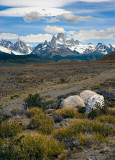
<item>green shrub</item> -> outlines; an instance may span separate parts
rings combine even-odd
[[[93,136],[94,142],[107,143],[108,141],[107,142],[107,137],[104,136],[98,133],[94,133]]]
[[[115,116],[115,108],[108,108],[108,114]]]
[[[13,137],[4,139],[0,139],[0,158],[4,160],[13,160],[18,159],[16,160],[21,159],[18,149],[18,146],[21,141],[21,140],[23,137],[24,136],[20,136],[20,137],[16,139]]]
[[[39,116],[40,114],[44,114],[43,113],[42,109],[35,107],[33,108],[31,108],[27,110],[27,116],[31,117],[35,116]]]
[[[12,137],[16,135],[16,134],[22,131],[22,126],[16,122],[12,121],[14,120],[8,120],[10,121],[5,121],[1,123],[0,128],[0,137],[5,137],[3,138]]]
[[[44,159],[48,159],[50,160],[55,159],[58,155],[59,154],[63,151],[63,149],[62,145],[58,142],[52,137],[50,136],[46,136],[38,134],[34,134],[32,135],[28,134],[26,135],[25,135],[24,139],[22,139],[20,146],[20,150],[22,147],[22,151],[21,149],[20,152],[22,159],[28,160],[29,159],[35,159],[39,160]]]
[[[61,78],[59,82],[59,83],[63,84],[64,83],[69,83],[69,81],[64,78]]]
[[[87,133],[85,132],[93,134],[94,133],[98,133],[103,136],[107,136],[111,134],[112,133],[112,129],[110,129],[110,127],[106,125],[99,122],[86,120],[85,121],[80,119],[76,119],[78,120],[71,121],[68,126],[63,127],[55,131],[54,132],[53,134],[55,138],[60,138],[60,139],[72,137],[76,137],[77,136],[81,133]]]
[[[32,117],[29,123],[28,128],[33,129],[35,129],[40,132],[44,134],[51,134],[54,128],[54,122],[52,118],[45,114],[39,114],[41,115]]]
[[[19,98],[19,95],[14,95],[10,97],[11,99],[18,98]]]
[[[91,144],[91,135],[90,135],[86,133],[80,133],[79,137],[78,138],[79,142],[80,140],[80,145],[83,146],[87,146]]]
[[[96,120],[103,123],[109,123],[115,125],[115,117],[110,115],[101,115],[103,116],[99,116]]]
[[[108,112],[108,106],[105,104],[102,108],[98,103],[96,106],[96,109],[92,109],[88,114],[88,118],[93,119],[101,115],[107,114]]]
[[[32,160],[30,159],[40,160],[44,159],[51,160],[57,158],[59,154],[63,151],[63,144],[59,143],[57,140],[50,136],[46,136],[38,134],[38,133],[33,132],[31,133],[24,133],[20,135],[17,139],[10,139],[0,140],[0,154],[2,158],[2,159],[7,160],[19,159],[26,160]]]
[[[68,107],[69,108],[63,108],[55,110],[52,114],[56,114],[60,115],[64,118],[84,118],[85,117],[85,113],[84,115],[78,113],[78,112],[76,108],[72,108]]]
[[[34,94],[36,95],[29,94],[29,95],[24,101],[24,106],[27,110],[29,108],[38,107],[42,109],[46,109],[47,108],[47,104],[44,98],[39,95],[40,94]]]
[[[94,118],[98,117],[99,113],[99,111],[95,109],[95,110],[92,109],[88,114],[88,118],[90,119],[94,119]]]

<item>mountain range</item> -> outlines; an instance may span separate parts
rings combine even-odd
[[[96,45],[94,45],[90,43],[85,45],[83,44],[78,40],[71,39],[67,39],[63,33],[59,33],[57,36],[53,36],[51,40],[52,41],[47,42],[47,41],[44,42],[39,44],[33,48],[29,45],[19,39],[18,39],[16,43],[12,43],[11,41],[3,40],[0,41],[0,51],[10,54],[17,55],[28,55],[28,54],[32,55],[36,55],[42,58],[54,59],[69,58],[75,58],[82,59],[82,57],[90,57],[90,59],[96,59],[113,51],[115,51],[115,49],[111,44],[107,45],[103,44],[104,43],[99,43]]]
[[[10,54],[17,55],[26,55],[31,53],[33,49],[32,48],[32,47],[19,39],[18,39],[16,43],[12,43],[11,41],[5,40],[1,39],[3,40],[0,40],[0,51]]]

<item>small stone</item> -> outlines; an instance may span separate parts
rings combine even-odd
[[[45,111],[46,114],[50,114],[55,110],[53,109],[48,109],[46,110]]]

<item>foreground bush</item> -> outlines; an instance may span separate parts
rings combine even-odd
[[[101,115],[106,115],[108,112],[108,107],[106,103],[102,108],[98,103],[96,106],[96,109],[92,109],[88,114],[88,118],[93,119]]]
[[[28,128],[33,129],[35,129],[40,132],[44,134],[51,134],[54,128],[54,122],[52,118],[45,114],[40,114],[38,117],[38,115],[31,118],[30,122],[29,123]]]
[[[81,133],[90,133],[88,134],[99,133],[101,135],[106,137],[107,136],[111,134],[112,133],[112,129],[110,129],[110,127],[99,122],[86,120],[84,121],[85,120],[76,119],[78,120],[71,121],[68,126],[61,128],[55,131],[54,132],[53,134],[55,138],[60,139],[71,137],[75,137],[79,135]]]
[[[27,116],[31,117],[35,116],[39,116],[40,114],[44,114],[43,113],[42,109],[40,109],[36,107],[32,108],[31,108],[27,110]]]
[[[64,118],[84,118],[85,116],[85,114],[79,114],[77,110],[78,109],[67,107],[69,108],[62,108],[54,111],[53,114],[57,114],[62,116]]]
[[[103,115],[101,116],[96,119],[96,120],[103,123],[107,123],[115,125],[115,117],[110,115]]]
[[[115,116],[115,108],[108,108],[108,114]]]
[[[15,159],[32,160],[32,159],[39,160],[45,159],[50,160],[52,160],[58,157],[58,156],[63,150],[63,145],[56,140],[52,137],[50,136],[46,136],[38,134],[34,132],[32,133],[25,133],[21,135],[18,139],[10,140],[9,139],[1,141],[0,148],[0,154],[3,159],[7,159],[10,160]]]
[[[22,131],[22,126],[16,122],[12,121],[14,120],[8,120],[10,121],[5,121],[0,124],[0,137],[7,138],[8,137],[12,137],[16,135],[18,133]]]
[[[47,102],[46,104],[45,99],[38,94],[32,95],[33,94],[29,94],[29,95],[24,101],[24,106],[26,109],[34,107],[38,107],[42,109],[46,109],[47,105]]]

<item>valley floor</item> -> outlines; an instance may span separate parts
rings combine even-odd
[[[103,61],[101,62],[95,61],[93,62],[68,62],[49,64],[34,65],[18,66],[3,66],[1,67],[0,76],[0,97],[1,95],[0,101],[0,105],[9,107],[10,108],[14,107],[17,103],[17,107],[21,107],[23,103],[23,99],[27,97],[30,92],[32,94],[39,93],[43,96],[49,99],[54,99],[63,94],[65,94],[73,92],[79,92],[80,90],[89,89],[94,86],[106,81],[106,80],[110,79],[115,78],[115,61]],[[111,87],[108,88],[111,90]]]
[[[1,66],[0,69],[0,106],[7,110],[11,110],[15,108],[23,109],[24,99],[28,97],[28,94],[32,94],[39,93],[41,96],[46,98],[46,100],[55,102],[59,96],[65,95],[69,95],[78,94],[82,91],[86,89],[92,90],[96,92],[100,91],[105,90],[109,93],[115,95],[115,61],[103,61],[83,62],[79,62],[73,61],[75,62],[64,62],[49,64],[30,65],[20,66],[22,65],[16,66]],[[115,120],[110,123],[108,122],[106,117],[114,118],[115,110],[114,105],[115,107],[114,99],[113,102],[112,107],[108,106],[112,114],[104,115],[101,116],[102,120],[105,115],[105,121],[107,122],[107,127],[112,130],[112,134],[109,134],[107,138],[109,143],[105,143],[105,138],[103,143],[98,143],[90,145],[83,146],[79,149],[74,148],[70,149],[67,149],[69,156],[64,160],[114,160],[115,156],[114,154],[115,148],[115,134],[113,133]],[[106,124],[99,119],[101,117],[97,117],[97,119],[91,120],[86,117],[79,118],[80,115],[78,113],[77,117],[63,118],[61,122],[54,124],[54,132],[50,135],[59,140],[60,134],[63,138],[63,128],[68,129],[69,123],[70,120],[76,123],[81,123],[81,125],[84,125],[85,120],[89,125],[95,123],[104,126]],[[36,131],[30,129],[30,130],[26,127],[24,134],[31,135],[31,133],[36,135]],[[84,138],[83,142],[88,143],[83,136],[91,136],[91,133],[84,133],[79,133],[81,139]],[[26,114],[21,116],[23,122],[23,120],[31,122],[26,113]],[[51,117],[52,115],[48,114],[48,115],[44,112],[42,116],[47,116]],[[19,117],[14,116],[14,119],[18,121]],[[98,135],[98,132],[94,131],[93,135]],[[104,135],[103,130],[100,134]],[[57,109],[54,109],[54,115],[55,113]],[[99,136],[100,140],[103,137]],[[108,101],[110,105],[112,103]],[[60,128],[62,128],[62,133],[60,129]],[[64,159],[64,157],[61,158]]]

